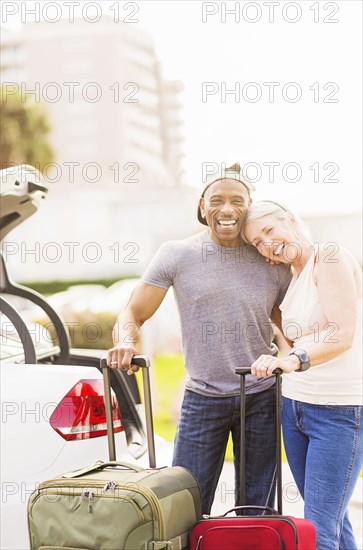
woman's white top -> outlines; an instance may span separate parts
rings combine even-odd
[[[283,375],[282,392],[284,396],[291,399],[314,404],[326,405],[330,404],[341,405],[363,405],[362,348],[362,299],[358,299],[357,319],[353,344],[350,349],[319,365],[314,366],[303,372],[295,372]],[[286,337],[294,341],[294,348],[304,350],[306,346],[320,341],[333,342],[336,338],[337,328],[336,324],[327,322],[320,304],[316,285],[313,278],[314,260],[315,254],[312,254],[299,276],[294,276],[281,305],[283,331]]]

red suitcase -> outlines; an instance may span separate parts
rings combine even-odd
[[[240,501],[241,506],[231,509],[224,516],[212,517],[207,516],[196,524],[191,533],[190,550],[312,550],[316,550],[316,538],[314,525],[308,520],[295,518],[282,515],[282,479],[281,456],[281,381],[280,372],[276,373],[276,426],[277,450],[276,454],[277,474],[277,510],[261,506],[243,506],[245,499],[245,456],[244,450],[245,427],[245,375],[250,373],[250,369],[238,368],[235,373],[241,375],[241,428]],[[238,511],[241,515],[247,509],[256,509],[257,515],[253,516],[228,516],[229,513]]]

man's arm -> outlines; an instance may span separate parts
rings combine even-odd
[[[271,316],[270,317],[272,322],[276,325],[278,329],[282,332],[282,327],[281,312],[278,305],[276,304],[275,303],[271,312]]]
[[[293,346],[293,342],[291,340],[287,339],[283,332],[282,326],[281,311],[278,305],[276,303],[272,309],[271,316],[271,320],[277,328],[277,334],[274,335],[277,340],[279,351],[287,355]]]
[[[109,366],[128,372],[130,375],[137,371],[138,367],[132,364],[132,358],[137,352],[134,346],[139,340],[141,326],[156,312],[163,300],[168,290],[142,282],[140,282],[134,290],[126,308],[119,316],[113,330],[114,347],[107,351],[107,362]]]

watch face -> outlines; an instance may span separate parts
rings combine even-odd
[[[311,366],[310,359],[308,355],[305,351],[306,350],[301,350],[297,349],[290,353],[295,355],[299,358],[300,364],[300,368],[295,371],[295,372],[299,372],[308,370]]]

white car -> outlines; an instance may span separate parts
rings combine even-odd
[[[29,548],[26,508],[29,495],[40,482],[66,472],[83,467],[99,459],[108,460],[103,384],[99,364],[106,351],[99,350],[70,350],[68,335],[60,318],[42,296],[11,281],[6,269],[4,259],[1,255],[1,295],[0,302],[1,328],[1,486],[1,549],[20,550]],[[111,381],[113,392],[113,413],[117,455],[117,459],[129,462],[137,461],[142,466],[148,465],[145,431],[143,425],[143,413],[135,377],[129,377],[118,371],[111,371]],[[37,210],[47,191],[40,173],[31,167],[22,165],[1,172],[1,242],[11,229]],[[50,343],[43,327],[28,327],[17,308],[24,299],[44,310],[56,328],[58,343]],[[158,465],[170,464],[172,446],[156,436],[156,453]]]

